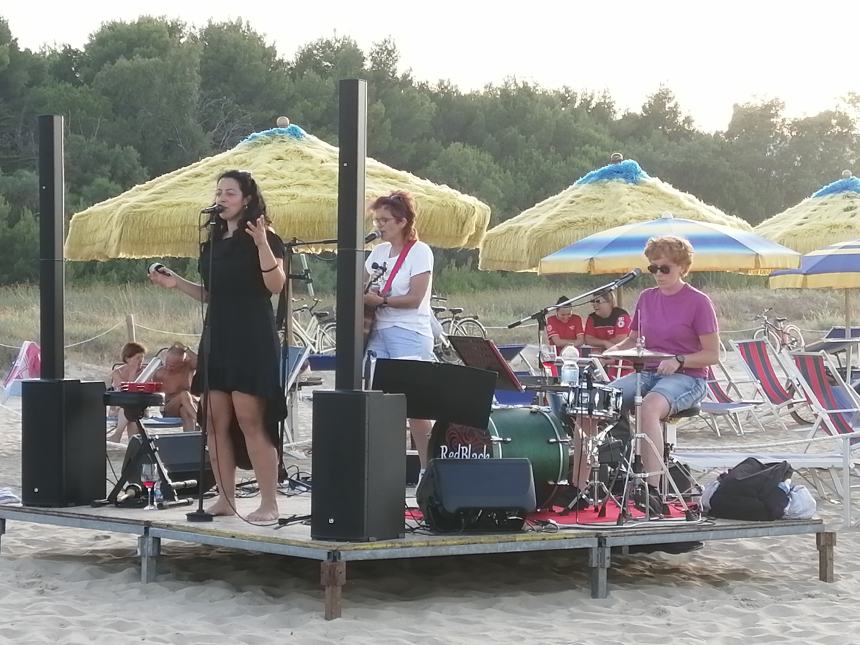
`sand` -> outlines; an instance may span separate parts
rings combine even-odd
[[[156,583],[141,585],[134,537],[8,521],[0,552],[0,643],[283,643],[473,643],[483,641],[505,643],[827,643],[842,644],[860,641],[853,630],[860,622],[853,607],[860,570],[858,531],[841,527],[841,505],[819,501],[819,515],[837,530],[836,583],[828,584],[817,580],[817,554],[814,535],[707,543],[702,551],[681,555],[614,556],[608,600],[591,599],[585,551],[440,558],[349,564],[342,619],[324,621],[318,562],[165,541]],[[0,488],[10,487],[20,494],[20,399],[12,398],[0,410]],[[690,423],[680,430],[681,441],[693,444],[748,441],[758,443],[765,438],[759,430],[740,439],[730,434],[718,439],[700,423]],[[310,436],[309,401],[303,401],[299,440]],[[798,438],[769,424],[766,438]],[[84,377],[87,370],[79,368],[69,376]]]

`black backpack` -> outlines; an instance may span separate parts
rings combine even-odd
[[[789,463],[785,461],[765,464],[752,457],[748,457],[727,472],[719,476],[720,485],[710,499],[711,515],[721,518],[758,521],[776,520],[782,518],[789,501],[788,494],[779,484],[790,478],[793,470]]]

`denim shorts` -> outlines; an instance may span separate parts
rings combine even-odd
[[[435,361],[435,356],[433,352],[433,337],[425,336],[413,330],[394,326],[373,330],[369,336],[366,352],[374,352],[376,358],[393,359],[407,359],[429,361]]]
[[[660,393],[670,406],[670,416],[694,406],[705,398],[707,387],[706,379],[677,373],[663,376],[653,372],[642,371],[641,375],[641,393],[643,397],[650,392]],[[611,386],[622,390],[623,398],[623,411],[628,412],[633,409],[636,386],[636,373],[611,381]]]

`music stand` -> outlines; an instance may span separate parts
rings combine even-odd
[[[447,338],[466,366],[494,372],[497,376],[496,389],[524,392],[524,386],[502,355],[495,343],[491,340],[480,337],[460,336],[452,335]]]
[[[401,393],[407,396],[407,418],[441,420],[481,428],[488,427],[496,380],[495,372],[450,364],[411,360],[377,359],[371,388],[388,393]]]

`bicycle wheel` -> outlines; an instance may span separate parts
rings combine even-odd
[[[452,316],[439,320],[442,330],[445,335],[452,335],[453,320]]]
[[[455,335],[487,338],[487,333],[486,329],[480,321],[475,318],[469,317],[458,319],[453,332]]]
[[[317,343],[317,351],[321,354],[330,354],[335,352],[336,348],[336,321],[328,321],[321,324],[318,330]]]
[[[442,336],[439,341],[434,344],[433,352],[437,359],[441,362],[452,364],[462,364],[461,359],[445,336]]]
[[[805,342],[801,331],[799,327],[793,324],[789,324],[783,329],[784,339],[784,345],[787,345],[788,349],[792,351],[802,350],[805,346]]]
[[[765,340],[769,346],[774,352],[778,352],[780,350],[781,344],[779,335],[770,329],[758,328],[753,335],[754,340]]]

